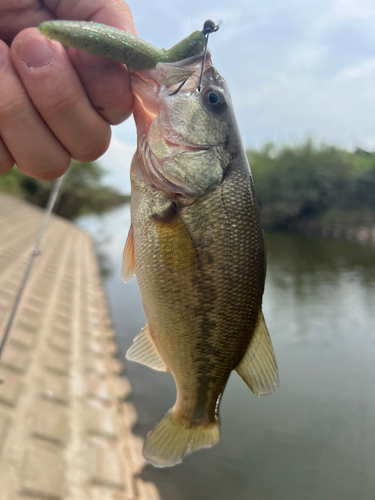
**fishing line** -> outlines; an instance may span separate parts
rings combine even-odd
[[[64,175],[55,181],[49,197],[47,205],[44,212],[44,217],[36,238],[35,244],[30,256],[19,288],[8,320],[4,330],[0,345],[0,361],[14,321],[18,308],[34,262],[35,258],[39,253],[40,249],[40,245],[49,221],[53,209],[61,189],[62,184],[64,177]],[[0,380],[1,384],[4,380]]]

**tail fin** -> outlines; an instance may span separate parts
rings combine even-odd
[[[213,446],[219,441],[220,433],[220,427],[219,420],[211,424],[201,425],[195,425],[183,419],[174,416],[171,409],[156,426],[148,434],[143,449],[143,454],[144,458],[156,467],[169,467],[180,463],[185,455],[189,454],[198,449]]]

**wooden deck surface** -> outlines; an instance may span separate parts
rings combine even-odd
[[[160,500],[155,484],[143,482],[137,475],[145,464],[141,454],[142,440],[132,434],[131,430],[137,418],[133,405],[124,400],[131,392],[129,381],[121,376],[122,364],[115,356],[117,351],[112,324],[102,286],[97,262],[90,237],[70,223],[53,215],[41,246],[41,254],[37,257],[0,365],[0,378],[4,381],[0,386],[0,500],[24,500],[30,498],[45,500]],[[11,197],[0,195],[0,333],[1,337],[43,217],[43,211],[26,203]]]

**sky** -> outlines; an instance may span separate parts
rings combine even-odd
[[[210,36],[209,45],[214,65],[228,83],[244,145],[248,148],[259,148],[269,140],[279,145],[299,144],[311,136],[317,143],[323,142],[352,150],[358,147],[371,151],[375,150],[375,0],[238,0],[234,1],[214,0],[169,1],[129,0],[139,36],[158,47],[168,48],[195,30],[201,29],[205,20],[223,21],[219,31]],[[136,145],[135,127],[132,118],[113,128],[113,137],[109,151],[99,160],[108,171],[107,182],[116,185],[122,192],[130,192],[129,167]]]

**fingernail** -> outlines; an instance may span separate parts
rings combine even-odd
[[[20,43],[20,45],[17,50],[19,55],[29,68],[35,69],[40,68],[46,67],[50,63],[52,59],[52,54],[50,46],[48,42],[44,37],[40,36],[26,36]]]
[[[103,69],[108,63],[108,59],[84,52],[78,51],[78,55],[82,63],[86,69],[86,70],[91,71],[99,71]]]

